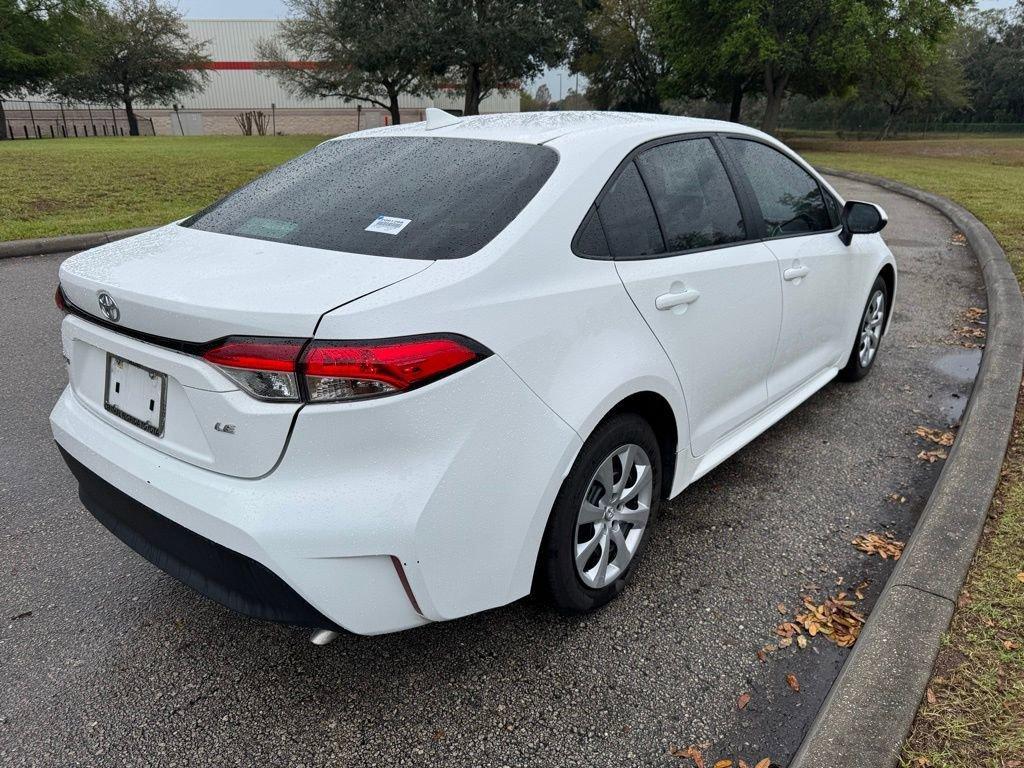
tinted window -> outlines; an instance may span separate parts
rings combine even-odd
[[[607,242],[596,207],[592,207],[581,227],[577,243],[577,250],[582,255],[600,258],[609,258],[610,254]]]
[[[826,191],[822,190],[828,210],[830,221],[833,227],[839,226],[841,219],[841,210],[837,200],[832,195]]]
[[[553,172],[558,155],[550,148],[522,143],[427,137],[367,137],[328,142],[275,169],[183,223],[187,226],[209,231],[360,254],[426,259],[461,258],[483,247],[517,216]]]
[[[714,246],[745,239],[746,234],[738,201],[720,158],[709,139],[694,139],[659,145],[641,154],[637,162],[656,210],[664,234],[667,251],[677,251]]]
[[[774,149],[758,142],[738,139],[728,139],[740,165],[750,181],[763,216],[768,238],[831,229],[832,225],[821,191],[816,181],[802,168],[786,156]]]
[[[623,170],[602,199],[599,208],[599,214],[612,256],[616,258],[625,258],[663,253],[665,249],[657,219],[649,197],[635,164],[631,162]]]

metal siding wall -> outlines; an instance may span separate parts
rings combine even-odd
[[[281,109],[296,108],[355,108],[357,102],[345,102],[340,98],[310,99],[291,95],[270,72],[265,70],[213,70],[203,91],[181,99],[184,109],[258,109],[269,110],[272,103]],[[257,61],[256,44],[261,38],[272,38],[277,34],[279,22],[275,20],[202,20],[187,19],[186,23],[193,39],[209,41],[208,53],[215,62]],[[447,109],[462,109],[463,96],[455,92],[442,92],[431,98],[415,97],[404,94],[399,97],[402,109],[420,109],[431,106]],[[495,92],[481,103],[481,112],[500,112],[519,111],[518,93],[500,94]],[[170,104],[152,105],[170,109]]]

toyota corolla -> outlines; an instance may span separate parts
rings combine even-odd
[[[249,616],[312,628],[321,643],[337,632],[385,633],[487,610],[535,592],[565,612],[591,611],[620,594],[652,534],[657,509],[834,379],[858,380],[871,370],[888,323],[896,287],[896,263],[879,235],[886,214],[872,203],[845,202],[815,170],[774,138],[735,124],[672,117],[605,113],[541,113],[458,118],[430,109],[422,123],[364,131],[325,142],[183,221],[72,256],[60,268],[57,294],[69,383],[51,414],[52,431],[90,513],[140,555],[203,594]]]

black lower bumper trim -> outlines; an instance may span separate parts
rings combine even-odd
[[[276,574],[255,560],[216,543],[161,515],[122,492],[87,468],[58,445],[65,461],[78,481],[80,498],[85,507],[110,531],[137,553],[170,575],[202,594],[233,610],[255,618],[299,626],[338,630],[338,626],[304,600]]]

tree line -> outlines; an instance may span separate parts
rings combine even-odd
[[[921,114],[968,121],[1024,121],[1024,0],[1008,11],[977,11],[972,0],[286,0],[290,11],[276,36],[258,43],[258,56],[292,92],[309,97],[335,97],[385,108],[395,124],[401,122],[400,98],[455,90],[463,95],[463,114],[478,114],[481,102],[492,93],[514,91],[549,67],[564,64],[587,79],[586,101],[600,109],[717,113],[775,131],[787,103],[802,116],[836,120],[838,115],[869,114],[887,134],[898,121]],[[65,99],[123,104],[133,133],[137,133],[136,104],[166,103],[201,89],[208,77],[207,43],[190,39],[180,13],[171,5],[145,0],[0,0],[0,97],[27,92],[46,93]]]
[[[971,0],[603,0],[588,14],[585,34],[577,39],[570,66],[588,76],[587,100],[597,108],[688,112],[758,123],[763,129],[774,133],[788,100],[787,120],[820,126],[847,123],[875,125],[883,138],[901,121],[940,122],[1024,122],[1024,0],[1007,10],[978,11]]]
[[[205,53],[207,43],[192,41],[176,7],[146,0],[115,0],[109,4],[98,0],[0,0],[0,98],[31,94],[43,94],[66,100],[119,104],[125,108],[131,135],[139,135],[135,105],[164,103],[201,89],[208,78],[209,57]]]

